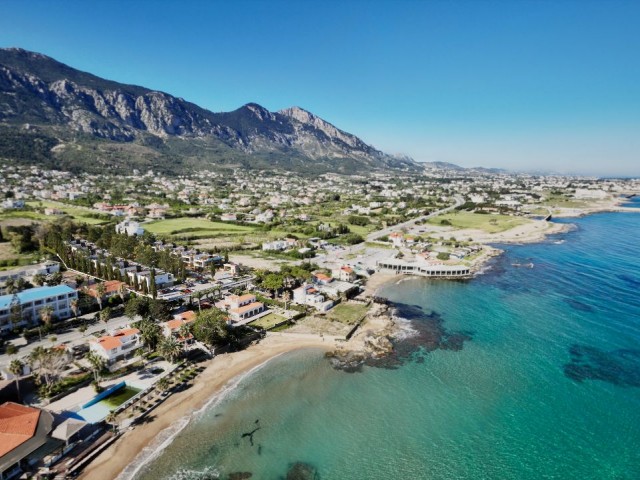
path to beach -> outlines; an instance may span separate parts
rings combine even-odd
[[[218,356],[204,364],[206,368],[190,389],[172,395],[151,414],[153,421],[145,423],[126,433],[96,458],[85,470],[80,478],[90,480],[111,480],[117,478],[121,471],[134,461],[139,461],[138,454],[158,436],[161,432],[203,406],[227,384],[238,376],[281,354],[303,348],[320,348],[328,350],[336,349],[335,339],[315,335],[295,334],[270,334],[260,342],[242,351]]]

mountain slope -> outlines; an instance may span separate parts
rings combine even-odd
[[[231,112],[215,113],[179,98],[142,87],[114,82],[72,68],[44,55],[19,49],[0,49],[0,156],[25,163],[34,161],[56,167],[90,171],[98,171],[108,168],[122,172],[135,168],[152,168],[170,173],[220,166],[241,166],[249,168],[279,168],[312,173],[327,171],[349,173],[391,168],[416,169],[416,164],[410,159],[389,156],[301,108],[294,107],[277,112],[270,112],[259,105],[251,103]]]

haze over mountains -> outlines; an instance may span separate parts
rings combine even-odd
[[[178,173],[216,166],[255,168],[279,168],[298,172],[317,173],[332,171],[342,173],[359,173],[387,169],[417,170],[421,167],[410,158],[385,154],[352,135],[297,106],[273,113],[255,103],[249,103],[232,112],[215,113],[169,94],[137,86],[122,84],[79,71],[44,55],[16,48],[0,49],[0,157],[23,163],[81,171],[105,171],[128,173],[134,169],[151,169],[168,173]]]

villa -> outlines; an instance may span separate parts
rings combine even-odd
[[[166,337],[173,336],[177,339],[181,341],[187,341],[191,338],[184,338],[180,336],[180,330],[183,325],[187,325],[191,324],[195,321],[196,317],[196,313],[191,310],[175,315],[173,319],[162,323],[163,335]]]
[[[226,309],[230,315],[232,322],[235,323],[246,320],[256,315],[265,311],[265,305],[261,302],[257,302],[254,294],[246,294],[244,295],[230,295],[216,305],[221,308]]]
[[[110,364],[123,359],[129,354],[135,351],[141,344],[140,331],[135,328],[126,328],[117,331],[112,335],[106,335],[97,339],[90,341],[90,350],[103,358],[106,362]]]

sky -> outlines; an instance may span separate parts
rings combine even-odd
[[[640,1],[601,0],[475,1],[384,1],[368,0],[226,1],[0,1],[0,47],[20,47],[45,54],[74,67],[102,77],[164,91],[214,111],[229,111],[253,101],[273,111],[297,104],[388,153],[403,153],[419,161],[443,161],[465,166],[501,167],[512,170],[603,175],[640,175]]]

